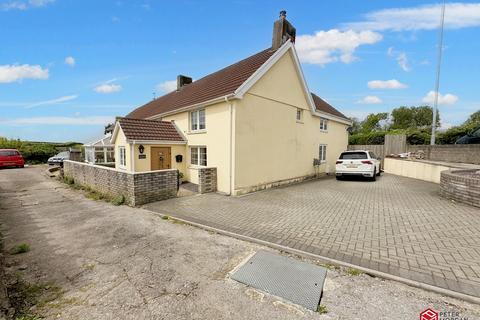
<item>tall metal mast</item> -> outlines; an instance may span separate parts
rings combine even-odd
[[[440,81],[441,59],[442,59],[443,43],[444,24],[445,16],[445,0],[443,2],[441,13],[441,19],[439,36],[438,55],[436,75],[435,94],[433,113],[432,128],[431,141],[431,145],[435,145],[436,131],[437,112],[438,108],[439,88]]]

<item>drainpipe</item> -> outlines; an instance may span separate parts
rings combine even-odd
[[[230,154],[229,169],[229,195],[232,195],[233,191],[233,140],[233,105],[231,101],[230,103],[227,96],[225,96],[225,102],[229,104],[230,120],[230,138],[229,136],[230,141],[229,146],[230,144],[230,151],[229,149]]]

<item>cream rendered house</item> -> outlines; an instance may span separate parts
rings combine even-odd
[[[214,167],[217,171],[217,191],[231,195],[237,195],[310,178],[321,174],[333,172],[337,158],[348,146],[348,128],[352,122],[336,109],[309,91],[292,41],[286,40],[278,49],[270,48],[194,82],[183,76],[177,77],[178,89],[150,102],[117,121],[112,139],[116,147],[116,169],[137,172],[174,168],[183,173],[184,179],[193,183],[198,183],[198,169],[205,167]]]

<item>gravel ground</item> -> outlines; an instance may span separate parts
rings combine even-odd
[[[454,311],[469,319],[480,319],[480,306],[471,304],[390,281],[329,266],[321,305],[326,308],[326,313],[313,312],[253,289],[229,279],[228,274],[250,255],[260,249],[270,250],[258,245],[212,233],[171,220],[166,220],[146,210],[124,206],[117,207],[107,203],[88,199],[81,193],[42,175],[44,166],[21,169],[0,170],[0,221],[7,249],[21,243],[28,243],[32,249],[27,253],[7,256],[8,274],[19,273],[24,280],[41,288],[37,305],[30,310],[49,319],[418,319],[420,312],[429,307],[439,311]]]

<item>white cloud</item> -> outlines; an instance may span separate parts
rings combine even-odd
[[[30,104],[24,107],[27,108],[31,108],[46,105],[52,105],[61,103],[77,99],[78,97],[78,95],[68,95],[70,96],[65,96],[58,98],[50,100],[43,101]]]
[[[364,98],[358,101],[357,102],[357,103],[362,104],[380,104],[384,102],[378,97],[376,96],[365,96]]]
[[[24,79],[39,79],[43,80],[48,79],[49,75],[49,71],[46,67],[45,69],[38,65],[31,65],[26,64],[22,65],[0,65],[0,83],[20,82]]]
[[[451,94],[447,94],[443,95],[440,93],[438,93],[438,104],[441,105],[451,105],[455,104],[458,100],[458,96]],[[427,103],[432,105],[434,104],[435,96],[435,91],[429,91],[425,97],[423,97],[422,102]]]
[[[5,11],[14,10],[26,10],[31,8],[42,7],[54,2],[56,0],[14,0],[16,1],[5,2],[7,3],[0,4],[0,8]]]
[[[365,15],[365,21],[344,24],[345,28],[357,30],[369,30],[380,31],[389,30],[393,31],[416,30],[433,30],[439,28],[441,9],[441,4],[430,4],[415,7],[405,8],[394,8],[386,9],[370,12]],[[445,28],[450,29],[455,29],[480,26],[480,3],[450,3],[446,4],[445,19]]]
[[[177,86],[177,81],[175,80],[170,80],[158,84],[155,88],[158,91],[164,93],[168,93],[173,91],[176,90]]]
[[[407,72],[411,70],[406,53],[403,52],[399,54],[396,59],[399,65],[403,71]]]
[[[98,93],[104,94],[108,94],[117,92],[121,91],[122,88],[121,85],[109,83],[106,83],[99,85],[94,88],[94,91]]]
[[[328,31],[318,31],[313,35],[301,35],[296,38],[296,49],[302,62],[306,63],[323,65],[329,63],[340,61],[344,63],[349,63],[357,59],[354,55],[355,50],[361,45],[374,44],[382,40],[382,36],[378,33],[370,31],[362,31],[358,32],[353,30],[343,31],[336,29],[332,29]]]
[[[71,56],[67,56],[69,57],[66,57],[64,61],[65,63],[66,64],[73,67],[73,65],[74,67],[76,62],[75,59]]]
[[[396,58],[395,59],[402,70],[406,72],[411,71],[411,68],[409,64],[408,58],[405,52],[401,52],[394,50],[394,48],[393,47],[389,47],[387,51],[387,55],[391,57]]]
[[[390,79],[392,80],[373,80],[368,82],[368,87],[371,89],[403,89],[408,87],[408,86],[395,79]]]
[[[104,125],[113,121],[115,117],[103,116],[77,117],[67,117],[53,116],[51,117],[34,117],[28,118],[6,119],[0,119],[0,123],[8,125]]]

